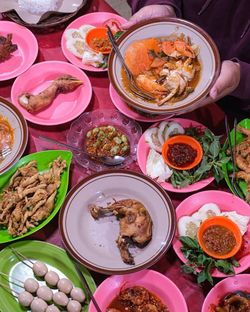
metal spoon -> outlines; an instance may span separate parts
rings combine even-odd
[[[115,166],[120,164],[124,162],[125,158],[126,157],[115,155],[117,156],[110,157],[112,156],[95,157],[95,159],[106,165],[111,166]],[[43,140],[48,142],[57,144],[59,146],[66,147],[73,151],[77,152],[83,155],[85,155],[89,157],[89,155],[79,148],[72,146],[66,143],[61,142],[54,139],[43,136],[39,136],[39,139]]]

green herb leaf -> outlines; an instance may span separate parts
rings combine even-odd
[[[234,274],[234,266],[239,266],[240,264],[233,258],[225,260],[218,260],[211,257],[204,253],[204,252],[200,247],[197,240],[191,238],[186,236],[182,236],[179,238],[183,245],[180,249],[187,261],[182,267],[182,271],[188,274],[194,273],[193,274],[197,275],[197,282],[200,284],[207,281],[213,286],[213,279],[211,273],[216,268],[221,272],[228,275]]]
[[[182,265],[182,271],[187,274],[196,274],[196,273],[195,269],[190,266],[184,265]]]
[[[212,154],[213,158],[215,158],[219,155],[220,149],[220,143],[219,141],[215,139],[211,144],[209,148],[210,153]]]
[[[200,284],[206,281],[208,276],[208,273],[207,272],[203,270],[204,271],[200,271],[198,274],[197,279],[198,284]]]
[[[234,274],[234,270],[232,264],[229,262],[225,260],[217,260],[215,263],[215,267],[221,272],[225,274]]]
[[[125,31],[117,31],[114,35],[114,39],[117,40],[119,39],[124,32]]]
[[[221,158],[218,162],[218,164],[223,165],[221,164],[226,164],[230,161],[230,157],[223,157],[225,158]]]
[[[240,263],[234,258],[233,257],[231,258],[232,264],[234,267],[240,267]]]
[[[197,258],[198,262],[199,265],[203,266],[207,260],[207,256],[206,258],[205,254],[199,254]]]
[[[191,238],[187,236],[180,236],[179,239],[185,247],[188,247],[192,249],[200,249],[200,247],[197,241],[197,240]]]

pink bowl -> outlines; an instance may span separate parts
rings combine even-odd
[[[204,301],[201,312],[210,312],[210,308],[211,304],[217,305],[222,298],[226,295],[233,292],[240,291],[245,291],[249,293],[250,293],[250,274],[241,274],[243,275],[238,275],[231,277],[226,278],[214,286],[210,291]]]
[[[188,312],[187,306],[184,298],[181,292],[177,286],[168,278],[162,274],[152,270],[143,270],[138,272],[130,274],[124,275],[115,275],[108,278],[99,286],[94,294],[94,296],[101,310],[105,311],[113,299],[118,295],[121,288],[125,288],[133,286],[141,286],[146,288],[153,293],[159,297],[162,301],[168,307],[170,312]],[[91,300],[89,307],[89,312],[97,312]]]
[[[235,211],[239,214],[250,217],[250,212],[249,205],[244,201],[238,197],[230,193],[222,191],[205,191],[193,194],[180,203],[176,210],[177,220],[177,224],[180,217],[192,215],[194,212],[198,211],[201,206],[207,203],[214,203],[218,205],[221,211]],[[236,274],[240,273],[247,269],[250,265],[250,254],[243,256],[240,260],[239,258],[240,267],[234,268]],[[173,241],[173,247],[178,257],[185,263],[186,259],[180,250],[180,248],[182,245],[178,238],[178,233],[177,231]],[[213,277],[223,277],[228,276],[215,269],[212,274]],[[250,222],[249,222],[247,231],[245,235],[249,237],[250,233]]]

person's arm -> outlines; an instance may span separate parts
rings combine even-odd
[[[124,29],[127,29],[136,24],[145,20],[148,20],[153,18],[162,17],[181,17],[181,5],[180,0],[141,0],[128,0],[128,2],[131,6],[133,15],[132,16],[127,23],[125,23],[122,25]]]
[[[239,65],[240,69],[240,80],[238,85],[234,91],[229,95],[231,95],[240,99],[245,100],[249,100],[250,103],[250,64],[242,61],[238,59],[235,59]]]
[[[153,5],[165,5],[173,7],[175,11],[175,13],[177,17],[181,17],[181,0],[127,0],[128,4],[131,6],[133,14],[141,9],[146,6]]]

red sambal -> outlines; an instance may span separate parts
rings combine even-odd
[[[145,312],[150,311],[165,312],[169,312],[168,308],[162,302],[157,296],[149,291],[145,288],[141,286],[135,286],[120,291],[119,295],[115,297],[108,307],[106,311],[107,312],[117,311],[122,312]]]
[[[179,167],[185,167],[193,163],[197,155],[197,151],[191,146],[189,144],[183,143],[175,143],[169,145],[169,150],[168,148],[167,156],[169,160],[174,166]]]
[[[208,251],[218,255],[225,255],[231,252],[236,245],[236,240],[234,235],[232,231],[225,227],[220,225],[212,225],[206,229],[203,234],[202,239],[203,242]]]

